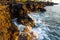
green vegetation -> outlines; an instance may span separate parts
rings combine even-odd
[[[26,2],[28,0],[21,0],[21,2]]]

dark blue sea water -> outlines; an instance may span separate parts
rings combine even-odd
[[[37,12],[35,13],[28,14],[34,21],[36,26],[32,29],[34,32],[38,33],[38,40],[60,40],[60,3],[59,5],[49,6],[45,7],[45,8],[47,11],[43,13],[42,12],[38,12],[37,14]],[[24,29],[23,28],[22,26],[20,30]],[[18,27],[20,26],[15,23]]]

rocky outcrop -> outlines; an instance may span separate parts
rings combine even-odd
[[[17,23],[20,24],[27,26],[25,25],[31,25],[31,27],[35,27],[33,26],[35,25],[33,20],[28,16],[28,9],[27,9],[25,4],[16,4],[14,5],[13,6],[13,10],[12,8],[13,12],[10,14],[14,15],[12,17],[12,19],[17,18]]]
[[[28,13],[32,12],[39,11],[43,12],[47,10],[44,9],[44,4],[41,4],[37,2],[36,3],[32,2],[27,2],[23,3],[16,3],[10,4],[14,6],[10,7],[12,6],[8,7],[11,8],[12,11],[10,11],[11,13],[12,16],[13,14],[12,19],[17,18],[17,23],[20,24],[27,25],[31,25],[33,27],[34,26],[34,22],[28,15]]]

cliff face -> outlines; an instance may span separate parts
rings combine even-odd
[[[39,10],[44,7],[41,5],[42,6],[34,5],[35,6],[32,5],[31,4],[29,8],[27,4],[27,7],[26,4],[22,4],[22,7],[21,4],[16,4],[18,5],[13,5],[13,8],[10,4],[10,6],[6,5],[0,5],[0,40],[33,40],[33,33],[31,34],[30,26],[32,30],[32,27],[36,26],[35,25],[34,20],[33,20],[28,16],[29,10],[33,10],[34,11],[40,9]],[[20,24],[27,26],[26,29],[23,30],[23,34],[22,32],[19,36],[19,31],[17,27],[16,27],[12,21],[12,19],[14,19],[17,18],[17,23]],[[8,7],[9,7],[9,8],[8,9]],[[36,10],[34,10],[34,9],[35,9]],[[43,10],[42,9],[42,11],[43,11]]]
[[[11,16],[9,12],[9,8],[8,10],[7,5],[0,5],[0,40],[18,40],[18,38],[19,32],[17,28],[12,22]]]

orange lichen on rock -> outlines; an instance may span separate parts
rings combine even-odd
[[[0,5],[0,40],[15,40],[15,38],[18,40],[18,38],[17,38],[19,34],[19,30],[17,28],[12,22],[11,16],[8,8],[8,5]]]

